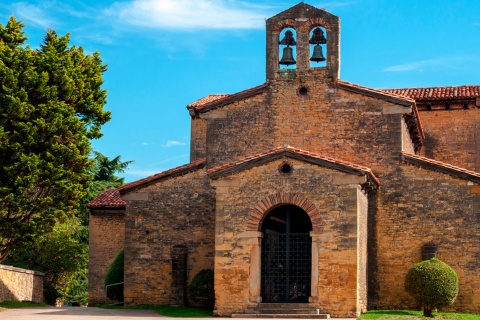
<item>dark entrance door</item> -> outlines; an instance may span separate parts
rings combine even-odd
[[[312,229],[312,225],[309,217],[301,208],[290,205],[284,205],[273,210],[267,216],[262,224],[263,237],[262,242],[261,273],[261,287],[262,301],[268,303],[286,302],[291,303],[302,303],[307,302],[310,295],[311,277],[311,238],[309,233]]]

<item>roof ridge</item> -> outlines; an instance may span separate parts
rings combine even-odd
[[[186,164],[178,166],[144,178],[126,184],[117,188],[121,193],[125,193],[130,190],[138,188],[144,185],[148,185],[160,179],[178,175],[197,170],[203,168],[206,162],[206,158],[201,158]]]
[[[316,153],[297,148],[287,145],[281,147],[277,147],[267,151],[251,155],[236,161],[231,162],[216,166],[207,170],[207,174],[211,176],[219,175],[222,171],[229,170],[252,161],[261,159],[268,156],[279,155],[285,152],[295,154],[329,162],[335,164],[350,168],[355,171],[360,171],[364,172],[370,176],[376,183],[378,186],[379,181],[371,169],[365,166],[342,160],[326,156]]]
[[[419,164],[415,160],[420,162],[426,165],[431,165],[437,169],[444,169],[442,170],[437,170],[444,173],[451,174],[456,173],[455,176],[465,179],[469,180],[473,180],[478,183],[480,183],[480,173],[475,171],[469,170],[452,164],[437,160],[429,158],[407,152],[403,151],[401,152],[403,160],[412,164]],[[468,177],[472,178],[474,179],[468,179]]]
[[[388,92],[385,92],[384,90],[367,87],[362,85],[354,84],[354,83],[343,80],[339,80],[336,82],[342,86],[347,86],[352,88],[361,90],[365,92],[369,92],[377,94],[382,96],[389,97],[403,101],[410,103],[414,103],[416,101],[415,100],[407,96]]]

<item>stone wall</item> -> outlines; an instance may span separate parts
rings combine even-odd
[[[313,252],[317,253],[317,261],[312,256],[312,278],[318,281],[312,284],[310,303],[333,316],[354,316],[365,309],[366,297],[366,266],[358,266],[359,261],[365,263],[366,252],[365,243],[367,204],[366,196],[359,189],[359,182],[363,177],[354,176],[297,160],[287,159],[293,168],[291,175],[286,176],[279,173],[278,168],[286,159],[279,159],[232,175],[221,177],[214,181],[217,196],[216,215],[215,287],[216,295],[216,314],[222,316],[243,312],[246,307],[255,307],[260,300],[259,265],[251,265],[258,262],[260,236],[249,230],[248,224],[252,210],[260,203],[269,208],[264,214],[280,204],[269,203],[269,197],[284,194],[285,198],[298,199],[299,206],[308,202],[307,207],[315,206],[322,220],[321,224],[312,230]],[[288,201],[283,204],[298,204]],[[359,231],[362,235],[359,241]]]
[[[463,109],[420,111],[419,114],[425,133],[425,145],[421,152],[421,154],[427,157],[479,172],[480,170],[480,108],[472,108],[467,110]]]
[[[43,292],[43,280],[44,274],[40,272],[23,269],[4,265],[0,265],[0,302],[9,300],[18,301],[27,301],[37,303],[44,303]]]
[[[105,276],[108,269],[115,258],[124,247],[125,235],[124,209],[91,209],[89,220],[89,281],[88,285],[89,295],[89,306],[93,305],[112,302],[107,298],[104,283]]]
[[[207,164],[209,168],[228,162],[237,160],[287,144],[291,146],[350,162],[367,166],[372,169],[379,178],[393,170],[395,164],[399,161],[402,148],[403,114],[412,110],[385,101],[340,89],[324,78],[323,70],[312,70],[309,75],[276,82],[271,85],[268,92],[208,112],[207,127]],[[299,94],[299,87],[308,88],[308,93],[304,95]],[[200,117],[207,117],[204,113]]]
[[[181,176],[171,177],[125,195],[124,198],[127,202],[126,217],[125,259],[125,301],[126,305],[156,304],[183,305],[186,299],[186,287],[200,270],[207,268],[213,269],[214,241],[214,217],[215,203],[214,192],[210,186],[204,168]],[[185,270],[178,269],[185,267]]]
[[[480,206],[480,195],[472,192],[476,186],[462,179],[409,164],[403,164],[396,176],[392,176],[391,183],[395,188],[379,194],[379,209],[376,216],[377,271],[375,277],[378,285],[375,298],[370,301],[370,308],[417,308],[415,302],[405,291],[403,286],[406,273],[416,263],[422,261],[421,250],[422,245],[429,242],[435,243],[438,247],[437,257],[447,263],[457,272],[460,282],[460,291],[456,302],[449,310],[480,313],[480,275],[478,267],[480,259],[480,216],[478,210]]]

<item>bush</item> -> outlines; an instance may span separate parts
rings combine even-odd
[[[105,286],[124,282],[124,249],[122,249],[116,257],[110,266],[106,274],[104,282]],[[117,285],[108,287],[107,292],[107,297],[113,300],[120,301],[124,300],[123,292],[124,286],[123,285]]]
[[[449,265],[433,257],[432,259],[423,261],[414,265],[407,273],[405,281],[405,289],[417,302],[423,306],[424,312],[424,316],[433,317],[432,313],[435,308],[439,308],[450,305],[455,301],[458,293],[458,277],[454,270]]]
[[[213,310],[215,301],[214,288],[214,275],[213,270],[209,269],[203,269],[194,277],[189,287],[189,296],[191,300],[203,308],[210,310]]]

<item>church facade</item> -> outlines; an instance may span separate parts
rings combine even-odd
[[[266,21],[267,60],[265,84],[235,94],[211,95],[187,105],[191,121],[191,163],[104,192],[90,203],[90,250],[89,283],[90,304],[106,302],[103,278],[108,267],[120,250],[125,247],[125,274],[124,293],[126,305],[151,304],[188,304],[187,286],[197,273],[204,268],[214,269],[215,315],[224,316],[242,313],[268,303],[302,303],[335,317],[355,316],[369,308],[405,309],[418,307],[403,287],[406,272],[417,262],[435,256],[452,266],[461,280],[459,295],[451,310],[480,313],[480,86],[389,89],[377,90],[340,80],[339,18],[303,2]]]

